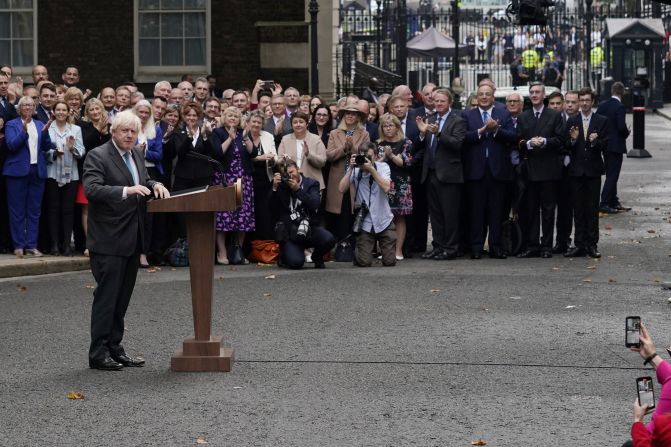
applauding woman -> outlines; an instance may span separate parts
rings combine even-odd
[[[66,101],[57,101],[53,108],[55,120],[48,130],[53,147],[46,153],[47,161],[46,199],[51,245],[50,254],[56,256],[60,254],[71,257],[72,253],[70,245],[74,221],[74,209],[77,184],[80,178],[77,160],[84,156],[85,151],[80,127],[72,123],[73,119]]]
[[[242,206],[233,211],[219,212],[216,218],[217,240],[217,261],[221,264],[234,264],[247,263],[241,248],[245,238],[245,233],[255,231],[254,198],[254,191],[252,175],[252,159],[258,155],[258,148],[250,138],[247,132],[243,132],[241,126],[241,111],[235,107],[228,107],[224,112],[222,118],[223,127],[215,129],[212,139],[213,143],[214,157],[220,160],[224,167],[224,171],[215,173],[214,184],[232,185],[240,177],[242,181]],[[226,232],[237,232],[231,244],[233,253],[228,253],[226,245]]]
[[[47,174],[45,153],[51,148],[51,142],[48,131],[51,124],[51,120],[44,124],[32,118],[35,111],[35,104],[32,98],[28,96],[24,96],[18,101],[19,117],[9,121],[5,127],[5,135],[7,154],[2,173],[6,176],[11,235],[15,248],[14,252],[17,257],[30,256],[43,256],[37,248],[38,227],[45,180]]]
[[[274,239],[274,224],[269,201],[272,188],[273,170],[277,154],[273,134],[262,130],[266,119],[261,111],[257,110],[251,113],[247,125],[247,133],[249,140],[259,153],[253,160],[254,207],[256,229],[251,238],[261,240],[269,240]]]
[[[318,181],[320,185],[320,191],[325,188],[323,177],[321,169],[325,165],[326,159],[326,150],[324,145],[318,135],[308,132],[308,124],[309,116],[305,113],[301,111],[296,111],[291,117],[291,123],[293,132],[286,135],[282,139],[278,151],[278,157],[287,157],[295,161],[301,173],[305,176]]]
[[[409,167],[412,161],[412,142],[405,138],[399,119],[394,115],[387,113],[382,116],[379,121],[381,140],[378,144],[378,153],[383,156],[382,160],[390,166],[391,185],[388,195],[396,229],[397,238],[396,243],[396,260],[403,260],[403,246],[406,233],[406,225],[405,216],[412,214],[412,200],[410,174]]]

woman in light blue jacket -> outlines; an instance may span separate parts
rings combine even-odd
[[[77,182],[81,179],[76,160],[83,157],[85,151],[80,127],[72,123],[72,118],[67,104],[63,101],[57,101],[54,107],[54,121],[49,130],[51,149],[46,153],[47,163],[47,177],[45,190],[51,246],[49,254],[56,256],[60,254],[67,256],[72,256],[71,240],[73,228],[75,199],[77,188]]]

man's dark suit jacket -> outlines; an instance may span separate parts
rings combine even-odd
[[[491,118],[498,121],[501,126],[495,134],[487,133],[479,137],[477,130],[484,125],[479,108],[473,108],[468,112],[467,119],[466,148],[464,152],[465,175],[467,180],[481,180],[484,176],[487,165],[495,180],[511,180],[513,176],[513,169],[511,161],[509,147],[516,141],[516,132],[510,114],[505,109],[493,107]]]
[[[612,97],[601,103],[598,107],[596,113],[606,117],[609,123],[608,128],[609,130],[607,152],[623,153],[627,153],[626,144],[626,140],[630,133],[626,125],[625,116],[626,113],[624,104]]]
[[[370,141],[377,141],[379,138],[379,124],[374,122],[366,121],[365,126],[367,132],[369,133]]]
[[[277,191],[271,191],[271,198],[270,202],[275,219],[283,221],[288,229],[293,223],[290,216],[291,212],[290,203],[291,199],[301,201],[301,208],[307,215],[311,225],[318,225],[318,220],[317,215],[321,199],[320,192],[320,185],[318,181],[301,175],[302,181],[300,189],[295,192],[291,191],[287,186],[280,184]]]
[[[268,118],[262,129],[270,133],[274,136],[276,148],[279,147],[282,137],[288,134],[293,132],[291,124],[291,119],[285,114],[284,118],[283,127],[282,133],[279,135],[275,135],[275,125],[274,118]]]
[[[465,139],[466,131],[466,124],[457,111],[451,110],[440,133],[436,135],[438,141],[432,166],[435,170],[436,176],[439,181],[443,183],[464,183],[464,177],[462,161],[462,146]],[[423,142],[424,147],[421,151],[424,160],[428,159],[431,142],[431,135],[427,134]],[[421,182],[424,183],[428,177],[429,169],[429,163],[424,163],[422,169]],[[437,116],[432,118],[429,122],[437,122]]]
[[[544,107],[540,117],[536,120],[533,108],[524,111],[518,119],[517,126],[518,140],[524,140],[524,144],[534,137],[540,136],[546,138],[546,143],[544,147],[527,150],[525,145],[522,151],[526,153],[526,163],[529,181],[550,181],[562,179],[563,158],[558,155],[565,151],[564,145],[563,122],[560,112]]]
[[[199,135],[195,146],[193,144],[193,138],[188,137],[187,132],[184,130],[176,130],[173,132],[179,132],[180,137],[172,137],[181,144],[176,148],[178,158],[174,170],[174,176],[190,180],[210,178],[214,175],[214,164],[204,160],[188,157],[189,152],[195,152],[209,157],[213,157],[213,152],[211,139],[204,141],[202,135]]]
[[[13,119],[18,117],[18,113],[15,107],[7,101],[6,107],[0,103],[0,118],[2,118],[5,124],[9,121]]]
[[[49,115],[47,111],[40,105],[36,103],[36,111],[34,117],[37,120],[45,124],[47,123],[49,119]]]
[[[89,204],[87,247],[92,253],[117,256],[128,256],[136,252],[138,245],[138,234],[143,241],[144,225],[144,212],[146,198],[138,195],[131,195],[124,200],[122,196],[123,188],[133,186],[132,175],[111,140],[88,153],[84,164],[83,185]],[[139,150],[134,148],[131,153],[139,174],[139,183],[153,191],[154,180],[149,179],[142,154]]]
[[[605,173],[605,168],[602,154],[606,149],[609,143],[608,136],[609,123],[607,118],[601,115],[594,113],[592,114],[588,130],[588,135],[593,132],[598,133],[598,138],[593,142],[587,144],[587,138],[584,134],[583,129],[582,114],[578,113],[567,121],[566,130],[566,135],[567,147],[570,149],[571,161],[568,167],[568,174],[572,177],[599,177]],[[571,145],[569,134],[571,127],[579,127],[579,135],[575,143]]]

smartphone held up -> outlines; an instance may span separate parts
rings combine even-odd
[[[633,347],[638,348],[640,347],[640,332],[641,320],[639,316],[630,316],[626,317],[625,324],[625,345],[628,349]]]
[[[638,398],[640,406],[647,406],[649,410],[654,409],[655,405],[654,390],[652,377],[648,376],[640,377],[636,379]]]

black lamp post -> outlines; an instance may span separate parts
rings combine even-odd
[[[311,19],[310,22],[311,57],[311,69],[310,73],[311,95],[317,95],[319,91],[318,64],[318,51],[317,28],[317,17],[319,9],[317,0],[310,0],[309,7],[309,11]]]
[[[459,57],[459,45],[460,41],[459,20],[459,11],[458,0],[452,0],[452,21],[453,19],[452,28],[453,32],[452,37],[455,43],[453,63],[453,73],[452,80],[460,76]]]
[[[397,7],[397,34],[398,38],[397,55],[397,72],[401,77],[404,85],[407,81],[407,17],[406,0],[398,0]]]
[[[376,0],[377,7],[376,14],[376,50],[374,62],[377,67],[380,67],[381,42],[381,6],[382,0]]]
[[[592,8],[592,0],[586,0],[585,3],[586,31],[585,40],[585,61],[584,82],[584,86],[587,87],[590,85],[591,73],[591,50],[592,44],[591,40],[592,28],[592,21],[593,17]]]

